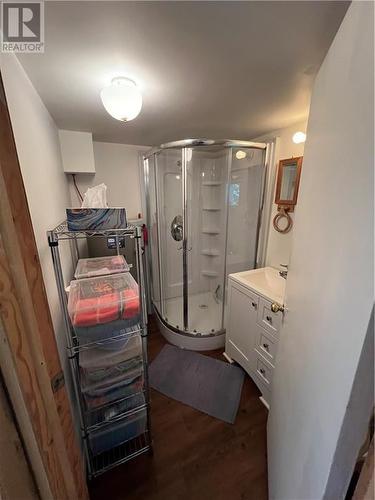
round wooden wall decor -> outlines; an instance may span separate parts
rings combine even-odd
[[[280,209],[280,210],[275,216],[273,220],[273,226],[275,230],[283,234],[288,233],[291,229],[293,225],[293,221],[287,210],[283,208]],[[286,223],[284,227],[280,222],[284,220],[282,219],[286,219]]]

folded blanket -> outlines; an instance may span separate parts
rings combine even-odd
[[[79,327],[75,326],[75,332],[81,345],[93,342],[97,342],[120,336],[125,335],[124,340],[114,340],[100,345],[100,348],[106,350],[118,350],[123,348],[126,344],[128,340],[125,336],[133,331],[130,329],[133,328],[139,323],[139,315],[137,315],[133,318],[127,319],[119,319],[108,323],[98,324],[91,326],[85,326]]]
[[[140,303],[138,293],[132,289],[127,289],[119,292],[104,294],[100,296],[87,298],[79,298],[75,304],[75,311],[72,317],[72,321],[73,325],[78,327],[93,326],[99,324],[107,323],[119,319],[131,319],[139,314]]]
[[[75,274],[75,278],[78,279],[87,278],[125,272],[129,271],[129,267],[123,255],[117,255],[115,256],[111,256],[99,257],[91,258],[79,259],[76,270]]]
[[[119,399],[134,395],[136,393],[141,391],[143,387],[143,372],[142,374],[132,379],[128,379],[104,389],[86,390],[83,391],[83,395],[87,406],[90,409],[98,408],[100,406],[108,404]]]
[[[82,386],[87,386],[104,387],[114,383],[120,378],[135,372],[139,373],[142,368],[142,357],[139,356],[115,365],[100,368],[93,370],[83,370],[81,367],[81,376]]]
[[[118,342],[119,348],[108,351],[99,348],[84,350],[79,354],[79,363],[83,370],[92,371],[104,368],[118,364],[135,357],[142,356],[142,337],[130,328],[128,329],[124,329],[123,333],[128,335],[124,340],[124,342]],[[119,320],[115,329],[116,331],[121,330],[121,325],[123,326],[124,322],[123,320]],[[101,330],[105,328],[100,325]],[[93,330],[95,327],[91,327]]]
[[[116,447],[121,445],[121,444],[130,440],[145,432],[147,420],[146,419],[146,413],[142,412],[141,414],[134,415],[127,419],[126,422],[122,421],[114,424],[112,427],[108,427],[103,430],[89,434],[90,445],[91,451],[94,455],[98,455],[114,448],[116,451]]]
[[[97,411],[94,408],[93,411],[88,414],[89,425],[95,425],[104,421],[107,421],[124,412],[129,411],[138,407],[145,404],[145,395],[141,392],[132,396],[114,403],[108,406],[108,408]]]
[[[122,316],[123,319],[129,319],[134,317],[139,314],[140,307],[140,303],[138,293],[131,289],[121,291],[121,299],[124,306]]]

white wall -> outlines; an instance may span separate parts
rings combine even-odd
[[[66,353],[65,334],[50,251],[47,240],[46,231],[53,228],[59,223],[66,218],[65,208],[70,206],[70,199],[67,180],[62,168],[58,130],[54,122],[16,57],[11,54],[2,54],[0,64],[12,125],[21,170],[34,231],[41,266],[58,347],[68,386],[68,393],[70,389],[70,375]],[[68,245],[61,244],[63,272],[67,283],[71,280],[72,273],[72,262]]]
[[[268,451],[270,499],[323,499],[326,489],[340,432],[346,412],[373,304],[373,230],[373,163],[374,159],[373,96],[374,81],[373,52],[373,2],[353,2],[350,7],[317,76],[312,97],[298,208],[296,215],[290,270],[287,281],[285,318],[273,381],[273,389],[268,426]],[[345,448],[353,464],[361,443]],[[346,472],[341,478],[343,491],[349,478]],[[373,375],[368,372],[368,384]]]
[[[94,142],[94,156],[96,172],[94,175],[90,174],[78,174],[76,177],[77,183],[82,194],[83,195],[87,188],[104,182],[108,186],[107,195],[108,205],[114,207],[125,207],[127,210],[127,215],[128,219],[134,219],[138,218],[138,214],[143,212],[141,198],[140,173],[140,154],[150,149],[150,147],[98,142]],[[71,199],[71,206],[76,207],[81,206],[76,193],[70,175],[69,180]]]
[[[280,268],[280,264],[287,264],[289,263],[292,246],[293,227],[288,233],[284,234],[277,232],[274,228],[272,223],[273,219],[277,212],[277,206],[274,202],[275,198],[277,171],[278,165],[280,160],[304,155],[304,144],[295,144],[292,140],[293,134],[298,131],[306,132],[307,120],[295,124],[293,126],[273,131],[255,139],[255,141],[266,142],[276,138],[275,161],[270,177],[271,181],[272,199],[272,205],[269,228],[269,233],[267,237],[266,266],[270,266]],[[294,222],[295,215],[298,211],[298,200],[294,212],[290,214]],[[304,164],[302,167],[302,177],[304,173]]]

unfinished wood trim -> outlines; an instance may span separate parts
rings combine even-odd
[[[25,403],[16,373],[11,353],[5,335],[1,317],[0,318],[0,363],[1,373],[16,416],[20,434],[22,437],[27,455],[33,471],[39,494],[42,500],[49,500],[54,497],[51,492],[39,450]]]
[[[353,500],[374,500],[374,466],[375,468],[374,459],[374,437],[372,439],[365,462],[363,465],[353,497]]]
[[[26,458],[22,442],[17,429],[13,413],[8,398],[4,389],[3,382],[0,376],[0,451],[0,494],[1,500],[23,499],[36,500],[40,498],[38,494],[30,468]]]
[[[68,398],[64,386],[54,394],[51,387],[51,379],[57,374],[61,372],[61,368],[36,245],[21,173],[3,86],[0,80],[0,314],[25,402],[44,465],[51,491],[55,499],[86,499],[88,495],[81,455],[77,443]]]

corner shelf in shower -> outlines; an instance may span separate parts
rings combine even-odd
[[[202,270],[201,273],[201,275],[209,278],[213,278],[218,276],[219,274],[218,272],[214,271],[206,270]]]
[[[204,234],[208,234],[215,235],[220,234],[220,230],[216,228],[203,228],[201,232]]]
[[[201,252],[202,255],[209,256],[213,257],[220,256],[220,252],[218,250],[214,249],[203,249]]]
[[[201,183],[203,184],[201,185],[206,186],[218,186],[222,185],[222,182],[218,181],[206,181]]]

